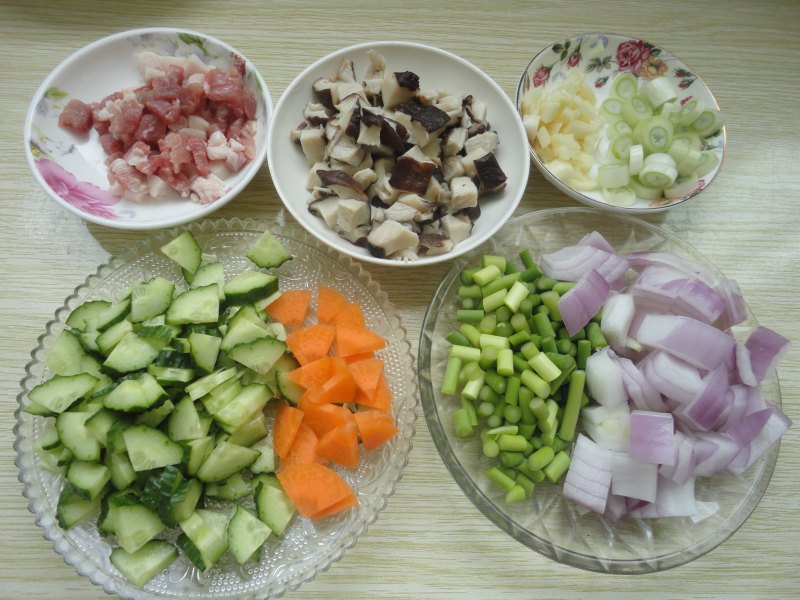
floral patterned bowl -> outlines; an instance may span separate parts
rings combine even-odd
[[[586,82],[593,86],[598,106],[611,94],[610,89],[614,75],[621,72],[631,73],[640,80],[650,80],[661,75],[673,78],[679,91],[679,98],[682,104],[693,98],[719,109],[717,102],[704,82],[679,59],[667,50],[635,37],[610,34],[582,34],[554,42],[535,56],[522,74],[516,93],[516,106],[521,115],[522,98],[529,90],[542,87],[551,82],[566,78],[569,71],[579,70]],[[567,195],[589,206],[613,211],[638,214],[662,211],[688,200],[706,189],[716,177],[724,161],[726,138],[725,126],[716,134],[703,140],[704,149],[713,151],[719,159],[718,166],[699,180],[696,188],[683,196],[671,199],[647,200],[639,197],[632,206],[616,206],[605,201],[601,190],[587,192],[574,189],[561,180],[546,167],[530,143],[529,148],[534,163],[546,179]],[[598,146],[602,148],[602,139]]]
[[[40,86],[33,98],[25,122],[24,145],[29,164],[36,179],[50,197],[70,211],[91,222],[122,229],[147,230],[183,224],[205,216],[223,206],[244,188],[264,162],[267,150],[266,137],[272,114],[272,102],[266,84],[254,65],[228,44],[204,34],[188,30],[168,28],[149,28],[122,32],[96,41],[73,54],[56,67]],[[77,134],[58,125],[59,114],[69,100],[76,98],[88,103],[99,100],[116,91],[143,84],[134,55],[143,51],[151,51],[161,55],[186,57],[194,55],[204,62],[226,70],[235,64],[244,65],[246,85],[254,92],[256,99],[256,156],[245,168],[225,179],[225,194],[210,204],[199,204],[188,199],[172,200],[157,200],[139,203],[114,197],[108,190],[106,155],[94,130],[86,134]]]

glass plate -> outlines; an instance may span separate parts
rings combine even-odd
[[[593,513],[581,515],[574,504],[563,499],[560,487],[541,483],[529,501],[510,506],[504,505],[503,494],[485,477],[484,472],[492,463],[483,457],[478,436],[465,440],[455,438],[452,414],[460,405],[453,397],[440,394],[449,346],[443,337],[457,326],[455,315],[460,272],[467,266],[474,266],[482,254],[498,254],[514,258],[522,248],[529,248],[536,261],[543,254],[576,242],[587,233],[597,229],[621,253],[646,250],[670,251],[709,266],[718,277],[723,276],[707,259],[677,238],[640,220],[584,208],[567,208],[538,211],[511,220],[487,243],[456,261],[439,286],[424,319],[420,341],[418,375],[425,418],[443,461],[466,495],[485,516],[519,542],[556,561],[592,571],[629,574],[659,571],[686,563],[708,552],[729,538],[745,521],[756,507],[767,487],[778,455],[778,444],[741,476],[722,475],[711,479],[697,479],[696,495],[699,500],[719,502],[719,512],[695,525],[689,518],[627,519],[615,524]],[[762,383],[765,400],[778,407],[782,406],[777,375]],[[737,339],[744,339],[758,324],[748,308],[748,320],[733,329]]]
[[[183,556],[142,588],[134,587],[114,569],[109,560],[111,545],[98,534],[93,517],[65,532],[54,519],[63,478],[43,470],[34,448],[46,420],[21,412],[30,389],[51,375],[43,362],[72,309],[89,299],[117,300],[134,282],[160,275],[177,283],[182,282],[179,267],[159,251],[160,246],[176,236],[178,229],[167,230],[137,244],[102,266],[71,294],[46,327],[26,369],[16,413],[16,462],[31,511],[58,553],[80,573],[109,592],[131,599],[172,598],[227,598],[248,599],[276,597],[328,569],[367,529],[385,506],[408,461],[416,416],[417,395],[411,348],[399,316],[376,281],[357,262],[328,248],[297,226],[272,226],[273,232],[295,258],[276,269],[282,288],[311,289],[321,285],[332,287],[363,308],[367,325],[387,340],[387,347],[377,354],[385,361],[385,374],[394,396],[392,411],[400,433],[380,449],[365,454],[357,470],[335,469],[353,487],[359,501],[358,507],[319,522],[296,517],[282,538],[268,538],[260,562],[239,567],[228,554],[215,568],[201,574]],[[204,252],[215,254],[224,265],[228,277],[254,265],[243,256],[270,223],[266,221],[222,219],[188,225]]]

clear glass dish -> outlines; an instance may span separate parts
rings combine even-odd
[[[271,226],[267,221],[222,219],[188,225],[204,252],[214,253],[225,266],[228,277],[252,265],[243,255],[263,231],[269,227],[295,258],[277,269],[282,288],[312,289],[320,285],[331,286],[362,307],[368,326],[388,340],[387,347],[378,354],[385,360],[385,373],[394,397],[392,409],[400,433],[389,443],[365,456],[356,470],[336,469],[355,491],[360,504],[355,508],[318,522],[296,517],[282,538],[269,537],[260,562],[239,567],[229,555],[209,572],[199,573],[183,556],[142,588],[134,587],[109,564],[111,545],[99,535],[92,517],[66,532],[60,528],[55,520],[56,504],[64,479],[43,469],[34,447],[43,430],[44,419],[21,412],[30,389],[50,375],[43,362],[72,309],[89,299],[118,299],[132,283],[158,275],[180,283],[180,269],[159,251],[160,246],[174,237],[179,229],[166,230],[135,245],[103,265],[70,295],[48,324],[26,368],[16,414],[15,439],[16,462],[32,514],[63,559],[109,593],[132,599],[172,598],[257,599],[276,597],[308,581],[340,559],[377,518],[401,477],[411,451],[418,394],[413,373],[413,359],[407,333],[386,294],[359,263],[327,247],[296,225]]]
[[[655,572],[685,564],[710,551],[729,538],[745,521],[755,508],[766,490],[776,462],[779,448],[778,443],[739,478],[729,475],[697,480],[696,495],[699,500],[714,501],[721,505],[718,513],[696,524],[688,518],[626,519],[616,524],[593,513],[581,515],[574,504],[563,499],[560,486],[540,483],[529,501],[509,506],[505,505],[502,492],[485,477],[484,470],[493,464],[483,456],[478,435],[466,440],[455,438],[452,414],[460,405],[453,397],[440,394],[449,345],[443,337],[456,327],[456,302],[460,270],[478,263],[478,257],[488,253],[515,257],[522,248],[529,248],[535,258],[579,240],[585,234],[597,229],[618,251],[653,250],[670,251],[709,266],[721,278],[721,273],[700,254],[674,236],[637,219],[586,208],[566,208],[537,211],[511,220],[488,242],[456,261],[441,283],[429,307],[423,323],[418,358],[418,374],[424,414],[436,446],[446,466],[466,495],[485,516],[519,542],[553,560],[591,571],[628,574]],[[764,397],[771,405],[782,406],[777,375],[763,382]],[[745,338],[758,324],[748,308],[748,320],[735,328],[736,338]]]

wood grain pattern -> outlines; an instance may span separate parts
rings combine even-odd
[[[796,345],[780,368],[785,410],[795,422],[800,416],[800,284],[798,136],[800,132],[796,64],[800,49],[800,14],[795,1],[706,0],[652,3],[579,1],[563,2],[429,2],[277,2],[221,3],[217,1],[62,2],[1,0],[0,5],[0,105],[4,108],[0,128],[0,326],[5,355],[0,364],[0,394],[5,405],[0,416],[0,521],[3,543],[0,565],[0,599],[24,598],[97,599],[108,597],[62,561],[36,527],[21,494],[12,448],[15,399],[25,364],[46,322],[67,295],[108,257],[146,234],[121,232],[82,222],[49,200],[28,171],[22,147],[22,126],[28,103],[39,83],[59,61],[89,42],[113,32],[145,26],[183,26],[217,36],[244,52],[262,71],[275,101],[300,69],[333,49],[373,39],[400,39],[434,44],[465,57],[490,74],[513,99],[519,75],[532,56],[548,42],[582,31],[633,33],[673,51],[702,75],[725,112],[729,134],[729,152],[720,177],[700,199],[648,220],[678,234],[739,282],[754,313],[765,324],[787,335]],[[388,507],[364,537],[333,568],[286,596],[290,598],[571,598],[590,593],[592,598],[797,598],[800,584],[797,497],[800,492],[800,428],[786,434],[775,473],[766,495],[747,523],[718,549],[686,566],[650,576],[601,576],[562,566],[523,547],[482,517],[461,492],[440,461],[424,423],[420,419],[409,466]],[[395,304],[416,346],[425,306],[447,268],[446,264],[410,271],[368,267]],[[275,217],[282,209],[265,167],[243,193],[214,216]],[[533,170],[519,212],[574,204]]]

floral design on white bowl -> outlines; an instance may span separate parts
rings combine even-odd
[[[671,52],[639,38],[612,34],[582,34],[555,42],[537,54],[524,71],[519,83],[516,96],[517,109],[521,110],[522,97],[532,88],[539,88],[551,82],[566,78],[570,70],[579,69],[587,82],[594,87],[598,105],[610,95],[607,84],[618,72],[628,72],[640,79],[650,80],[660,76],[673,77],[681,93],[680,100],[682,105],[694,97],[719,110],[717,102],[705,83]],[[657,212],[681,203],[695,196],[707,188],[716,177],[724,162],[726,131],[724,125],[720,132],[703,140],[703,150],[713,150],[719,159],[719,166],[698,181],[697,187],[689,193],[678,198],[650,201],[639,198],[632,207],[619,207],[608,204],[603,198],[601,191],[583,192],[573,189],[555,177],[544,165],[533,148],[529,146],[535,165],[550,182],[573,198],[589,206],[620,212]]]
[[[67,209],[88,221],[123,229],[154,229],[182,224],[202,217],[223,206],[248,184],[266,158],[266,135],[272,112],[272,102],[265,82],[255,67],[235,49],[221,41],[197,32],[167,28],[151,28],[124,32],[101,39],[81,49],[66,59],[45,79],[32,100],[25,124],[25,146],[29,164],[38,182],[51,197]],[[183,57],[194,55],[203,62],[226,70],[235,66],[243,72],[245,85],[254,92],[256,100],[256,156],[245,168],[225,179],[225,194],[213,203],[203,205],[189,200],[157,200],[139,203],[117,198],[108,192],[106,157],[96,131],[81,135],[60,127],[57,119],[68,101],[74,98],[87,102],[96,101],[118,90],[143,84],[134,55],[144,51],[151,51],[164,56]],[[101,73],[103,77],[92,76]]]

